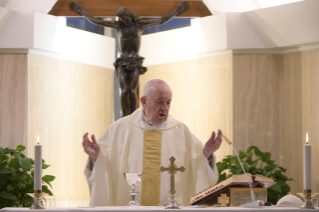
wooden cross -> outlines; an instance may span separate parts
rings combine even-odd
[[[228,198],[226,194],[221,194],[221,197],[218,197],[218,203],[221,203],[221,207],[226,207],[229,202],[229,196]]]
[[[176,194],[175,187],[175,181],[174,177],[177,171],[181,171],[181,172],[185,171],[185,168],[183,166],[178,168],[174,163],[175,159],[176,158],[172,157],[170,159],[171,163],[170,164],[167,168],[164,168],[163,165],[160,169],[161,172],[168,171],[171,176],[170,185],[171,183],[171,187],[170,194],[171,192],[171,197],[174,197],[175,192]]]

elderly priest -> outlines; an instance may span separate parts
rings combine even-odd
[[[186,172],[178,172],[175,177],[175,186],[177,202],[185,205],[189,204],[191,196],[200,191],[216,183],[218,179],[218,172],[215,164],[216,160],[214,153],[220,146],[222,139],[222,133],[219,129],[217,135],[213,132],[211,138],[205,143],[204,149],[202,144],[189,130],[186,125],[176,120],[169,115],[169,111],[172,97],[172,93],[168,85],[162,80],[155,79],[145,83],[143,96],[141,98],[142,108],[137,109],[134,113],[119,120],[108,127],[97,143],[94,134],[89,141],[88,133],[84,134],[83,139],[83,143],[84,151],[90,156],[86,167],[85,174],[91,189],[91,206],[99,206],[126,205],[130,199],[128,192],[130,188],[124,178],[123,173],[128,172],[143,172],[143,176],[141,186],[137,189],[141,191],[137,196],[137,201],[145,206],[150,205],[156,206],[159,204],[165,205],[168,201],[170,188],[170,175],[165,172],[160,172],[160,167],[163,166],[167,167],[170,163],[169,158],[173,156],[176,158],[175,164],[178,166],[185,166]]]

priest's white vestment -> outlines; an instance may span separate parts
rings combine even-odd
[[[124,177],[123,173],[128,172],[143,172],[143,139],[144,133],[139,121],[140,113],[143,113],[143,109],[139,108],[133,114],[120,119],[109,126],[99,140],[100,152],[92,171],[86,167],[85,173],[91,190],[90,206],[124,206],[130,201],[131,195],[127,192],[131,190]],[[169,116],[168,117],[165,128],[162,132],[161,155],[161,165],[167,168],[170,163],[169,159],[173,156],[176,158],[175,163],[178,167],[184,166],[186,170],[175,174],[175,186],[177,202],[184,205],[189,204],[191,196],[204,189],[216,183],[218,179],[218,172],[215,163],[216,159],[214,153],[212,159],[214,162],[210,165],[207,159],[203,154],[203,145],[189,130],[186,125]],[[160,172],[160,195],[159,203],[163,205],[167,204],[169,196],[170,186],[170,175],[166,172]],[[141,203],[141,194],[143,183],[143,178],[142,183],[136,188],[140,192],[136,197],[137,201]]]

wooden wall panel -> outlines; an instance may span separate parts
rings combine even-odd
[[[284,159],[283,163],[286,168],[288,168],[287,175],[295,180],[295,182],[290,182],[291,190],[293,194],[303,191],[303,146],[305,143],[305,136],[307,131],[309,134],[309,142],[312,147],[312,190],[317,193],[319,184],[317,164],[319,163],[319,147],[318,143],[319,113],[318,109],[319,107],[318,87],[319,77],[319,49],[293,53],[284,54],[283,61],[283,76],[283,116],[284,120],[283,125],[283,135],[284,147],[283,151]]]
[[[290,185],[292,194],[303,191],[303,171],[302,142],[304,138],[302,134],[302,63],[302,52],[297,52],[293,53],[283,54],[283,148],[283,167],[287,168],[286,175],[296,180],[288,183]]]
[[[0,146],[4,148],[7,147],[15,149],[17,145],[23,145],[27,147],[27,79],[28,77],[27,54],[0,54]]]
[[[142,96],[144,83],[152,79],[161,79],[167,82],[171,87],[173,94],[173,98],[170,113],[176,119],[186,124],[194,135],[204,143],[208,140],[213,130],[215,131],[220,128],[232,141],[232,127],[233,123],[232,112],[232,55],[220,55],[193,60],[148,67],[148,71],[140,77],[140,96]],[[220,149],[216,153],[217,159],[221,160],[225,155],[232,154],[231,148],[224,142]]]
[[[57,59],[50,58],[42,56],[29,55],[28,106],[29,109],[28,114],[28,135],[29,155],[33,157],[37,134],[40,135],[40,141],[43,146],[43,157],[51,166],[42,174],[48,174],[56,176],[56,180],[52,183],[54,195],[58,197],[85,197],[89,196],[89,192],[86,180],[83,173],[87,158],[82,146],[82,136],[85,132],[94,133],[98,139],[104,131],[113,121],[113,70]]]
[[[318,168],[319,160],[319,49],[315,49],[302,52],[302,110],[303,114],[302,121],[303,126],[302,129],[302,137],[301,144],[304,145],[306,132],[310,133],[309,134],[309,143],[312,147],[312,188],[313,192],[319,192],[319,181],[318,176],[319,172]],[[300,151],[303,152],[303,150]]]
[[[271,152],[273,157],[278,165],[282,164],[282,151],[283,149],[282,134],[282,55],[258,54],[234,54],[233,65],[233,98],[234,120],[233,126],[234,130],[234,145],[237,150],[246,150],[250,146],[255,145],[263,151]]]

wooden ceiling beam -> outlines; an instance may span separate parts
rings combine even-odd
[[[169,13],[175,9],[176,5],[176,1],[170,0],[107,0],[82,0],[82,4],[84,9],[94,16],[103,17],[115,17],[117,10],[121,7],[127,7],[133,12],[135,16],[140,17],[160,17]],[[202,1],[198,0],[189,1],[190,8],[186,11],[178,16],[176,17],[203,17],[207,16],[212,15]],[[49,13],[49,14],[57,16],[64,16],[79,17],[80,15],[75,12],[70,10],[68,5],[71,0],[58,0],[57,2]],[[79,0],[73,1],[79,4]],[[182,0],[177,2],[182,3]]]

